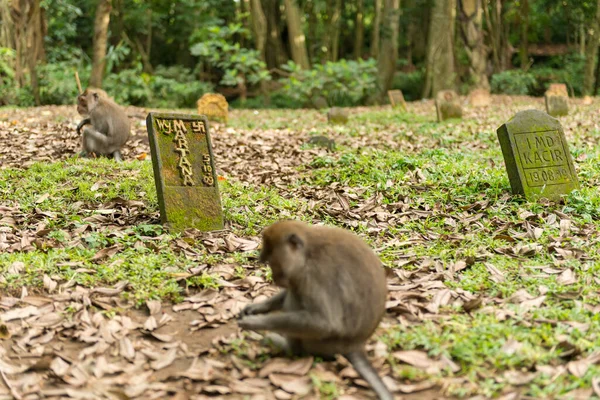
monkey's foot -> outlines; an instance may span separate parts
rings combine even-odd
[[[115,160],[115,161],[122,162],[123,160],[121,153],[118,150],[114,152],[113,151],[112,155]]]

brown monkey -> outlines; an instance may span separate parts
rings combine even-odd
[[[81,116],[87,116],[78,124],[77,129],[78,134],[81,134],[81,128],[84,127],[82,138],[83,150],[81,155],[85,157],[92,153],[99,155],[112,155],[115,160],[122,161],[120,150],[129,138],[130,132],[130,122],[126,114],[116,103],[112,101],[104,91],[100,89],[87,88],[77,99],[77,110]]]
[[[248,305],[241,313],[237,324],[244,329],[273,331],[283,336],[276,338],[292,353],[308,353],[326,357],[342,354],[351,362],[356,370],[372,387],[380,399],[394,399],[369,362],[364,351],[365,343],[373,333],[384,315],[387,290],[385,271],[379,259],[366,243],[349,231],[332,227],[312,226],[296,221],[280,221],[268,227],[263,234],[263,244],[259,261],[269,263],[275,284],[284,289],[264,302]]]

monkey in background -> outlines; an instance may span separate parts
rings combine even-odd
[[[130,122],[123,109],[113,102],[103,90],[99,89],[87,88],[77,99],[77,110],[79,114],[85,117],[77,126],[77,133],[82,135],[82,143],[83,149],[81,156],[86,157],[91,154],[111,156],[118,161],[122,161],[122,156],[120,151],[129,138],[130,134]],[[83,127],[83,135],[81,131]]]
[[[269,263],[275,284],[283,289],[265,302],[251,304],[244,308],[240,314],[237,324],[243,329],[272,331],[279,335],[274,338],[276,343],[292,354],[307,353],[325,357],[341,354],[349,360],[357,371],[372,387],[380,399],[390,400],[394,398],[366,357],[364,346],[379,324],[385,312],[387,285],[384,268],[379,259],[367,244],[353,233],[339,228],[308,225],[298,221],[280,221],[268,227],[263,233],[263,243],[259,261]]]

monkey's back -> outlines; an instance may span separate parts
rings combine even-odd
[[[322,310],[326,317],[330,319],[335,326],[341,327],[342,334],[346,336],[348,340],[365,341],[373,334],[385,312],[385,305],[387,294],[387,284],[384,267],[377,256],[367,243],[354,233],[340,228],[317,226],[312,226],[309,231],[311,237],[310,246],[307,250],[308,265],[315,270],[310,273],[317,275],[321,288],[328,298],[327,304],[329,309]]]

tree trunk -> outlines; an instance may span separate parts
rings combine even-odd
[[[525,70],[529,68],[528,41],[529,12],[529,7],[528,0],[520,0],[521,4],[519,16],[521,28],[520,50],[519,50],[521,69]]]
[[[382,0],[374,0],[374,15],[372,35],[371,44],[371,57],[377,59],[378,59],[379,55],[380,34],[381,16]]]
[[[358,60],[362,57],[362,52],[364,41],[364,0],[357,0],[356,26],[355,27],[355,39],[354,58]]]
[[[13,39],[8,41],[13,42],[16,54],[15,61],[15,79],[19,87],[23,87],[27,85],[26,76],[29,74],[31,88],[37,105],[41,104],[36,68],[38,62],[45,60],[45,52],[43,39],[46,33],[46,28],[45,15],[43,10],[40,6],[40,0],[13,0],[10,11],[11,17],[7,25],[14,27],[12,34]]]
[[[267,21],[267,28],[268,32],[265,53],[267,66],[270,70],[279,67],[287,62],[288,56],[282,41],[281,36],[280,22],[281,18],[279,6],[279,0],[262,0],[262,8],[265,13]]]
[[[508,69],[511,63],[510,59],[512,51],[508,39],[509,24],[503,21],[503,0],[489,0],[490,7],[483,7],[484,11],[490,38],[490,42],[492,49],[494,73],[498,73]]]
[[[252,30],[254,35],[256,48],[260,55],[261,60],[266,63],[265,45],[267,40],[267,21],[260,0],[250,0],[250,9]],[[261,81],[260,86],[261,93],[265,97],[265,101],[269,102],[265,81]]]
[[[456,82],[456,77],[454,59],[454,30],[456,15],[456,4],[455,0],[435,0],[431,12],[431,20],[428,38],[428,49],[427,53],[425,85],[423,97],[435,96],[439,91],[449,89],[455,90]]]
[[[392,84],[393,78],[395,73],[398,54],[399,16],[400,18],[400,0],[384,0],[384,9],[383,34],[381,38],[381,45],[378,60],[378,80],[380,92],[378,97],[381,99],[385,97]]]
[[[328,46],[328,60],[333,62],[337,61],[339,53],[340,30],[341,16],[342,0],[329,0],[327,4],[328,12],[328,37],[329,41]]]
[[[597,0],[597,8],[595,17],[588,30],[588,36],[585,54],[586,54],[584,81],[584,94],[589,95],[594,95],[596,65],[598,61],[598,47],[600,44],[600,0]]]
[[[482,21],[483,7],[482,0],[460,0],[459,5],[462,38],[465,45],[465,50],[469,59],[469,71],[470,79],[476,88],[481,88],[489,90],[490,86],[486,72],[488,51],[484,41],[484,35]]]
[[[305,37],[302,28],[302,22],[299,10],[294,0],[284,0],[290,47],[293,61],[303,69],[309,69],[310,67],[308,60],[308,56]]]
[[[90,77],[90,86],[101,88],[106,62],[106,57],[108,30],[108,26],[110,21],[111,3],[112,0],[99,0],[96,10],[94,28],[93,53],[92,71]]]

